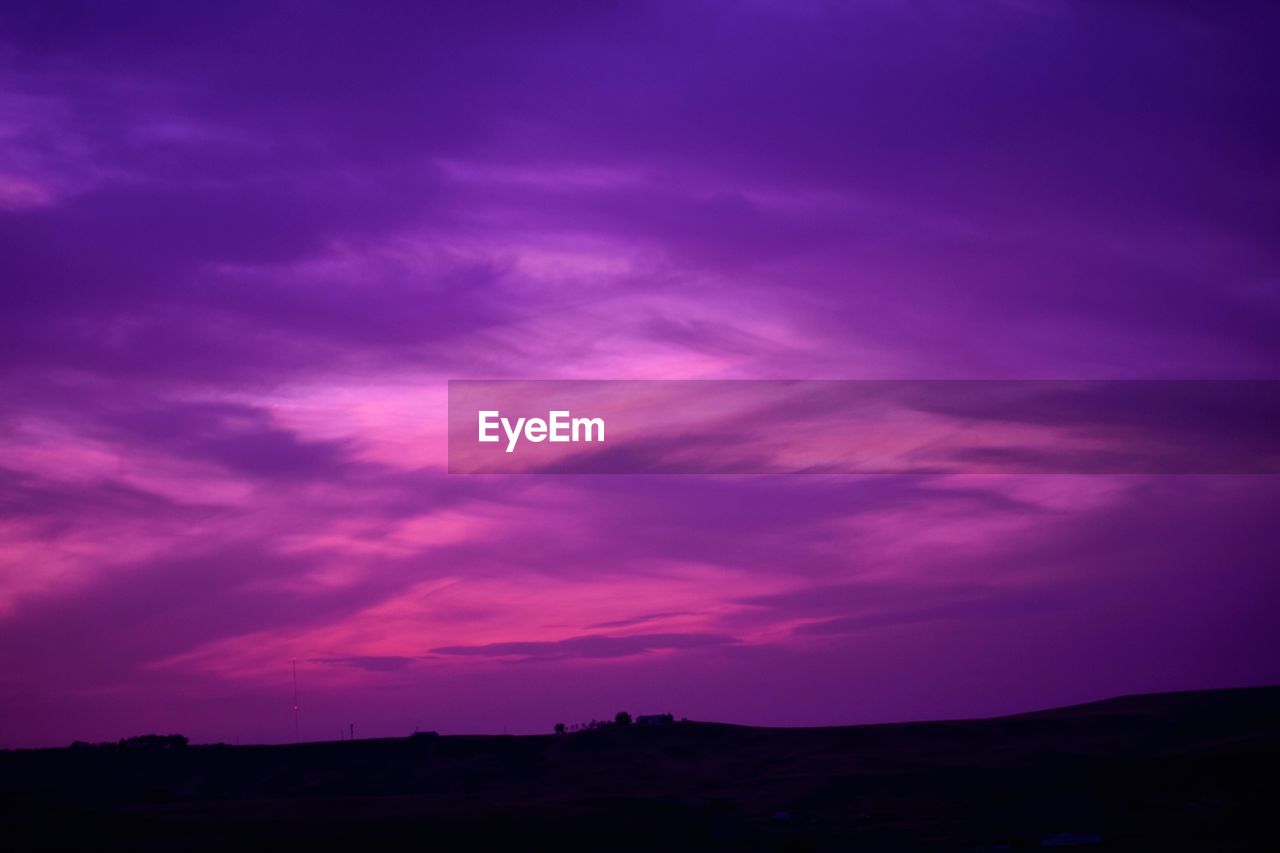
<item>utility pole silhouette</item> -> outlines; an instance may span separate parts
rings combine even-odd
[[[295,720],[295,743],[300,742],[300,734],[299,711],[297,681],[296,658],[292,659],[293,683],[293,709]]]

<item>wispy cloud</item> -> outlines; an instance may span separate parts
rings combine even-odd
[[[701,648],[729,644],[736,641],[731,637],[708,634],[646,634],[622,636],[598,635],[583,635],[555,641],[533,641],[492,643],[475,646],[451,646],[432,649],[433,654],[446,655],[515,658],[522,660],[554,660],[568,658],[610,658],[631,656],[661,650]]]

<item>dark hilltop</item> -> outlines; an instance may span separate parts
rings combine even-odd
[[[766,729],[700,722],[600,727],[546,736],[444,736],[260,746],[188,745],[167,737],[117,746],[0,752],[0,812],[7,849],[217,850],[269,845],[280,849],[653,850],[1018,850],[1064,847],[1104,850],[1274,850],[1280,773],[1280,687],[1126,696],[1092,704],[993,719],[802,729]]]

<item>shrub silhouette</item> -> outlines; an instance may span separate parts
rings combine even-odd
[[[151,734],[121,739],[118,744],[120,748],[139,749],[166,749],[183,748],[188,745],[188,739],[181,734],[165,735]]]

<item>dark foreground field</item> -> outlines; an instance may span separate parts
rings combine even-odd
[[[0,845],[7,849],[216,849],[268,845],[280,849],[474,849],[1012,850],[1074,844],[1088,850],[1280,850],[1280,687],[1130,697],[1049,712],[987,720],[815,729],[760,729],[704,723],[606,729],[559,736],[470,736],[253,747],[199,746],[168,750],[68,749],[0,752]]]

